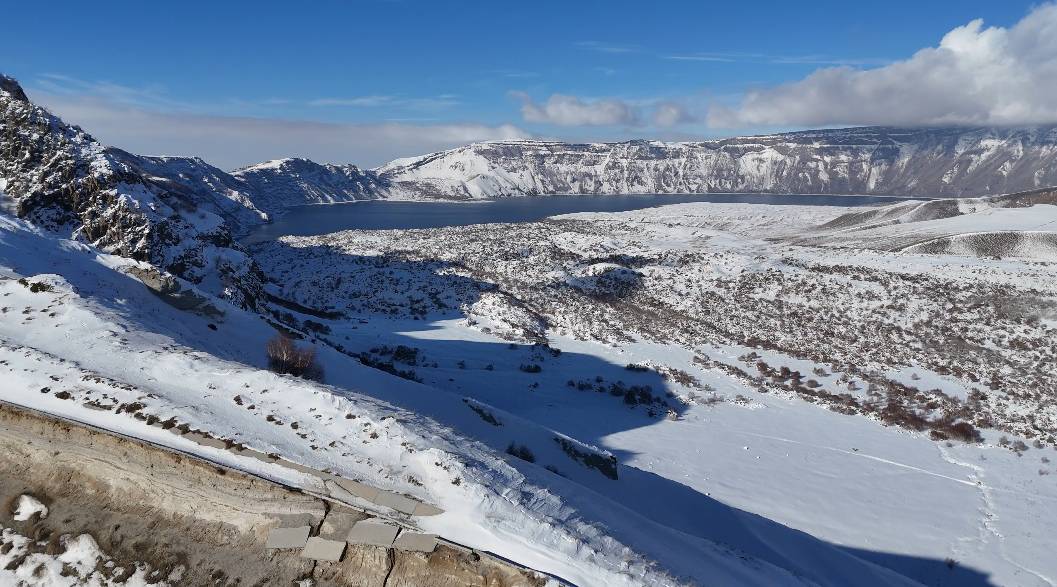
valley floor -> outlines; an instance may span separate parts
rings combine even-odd
[[[1057,503],[1055,459],[1057,357],[1052,342],[1057,320],[1057,268],[1042,245],[1034,258],[892,253],[886,234],[955,235],[982,223],[974,216],[881,228],[849,247],[853,233],[815,228],[847,210],[817,207],[686,204],[615,214],[575,214],[536,223],[399,231],[357,231],[283,240],[259,248],[255,255],[275,282],[277,296],[358,319],[326,321],[321,336],[358,357],[611,451],[630,471],[615,484],[599,476],[576,480],[665,526],[761,555],[755,540],[716,523],[731,506],[809,533],[925,584],[1053,585],[1057,571],[1049,560],[1045,510]],[[1057,206],[982,212],[985,227],[1022,230],[1057,220]],[[569,474],[569,464],[537,458],[557,476]],[[813,246],[790,244],[809,238]]]

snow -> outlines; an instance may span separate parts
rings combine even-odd
[[[858,384],[850,394],[869,401],[867,382],[802,356],[736,344],[682,340],[677,321],[659,323],[655,340],[629,335],[627,317],[606,311],[611,303],[556,297],[567,283],[588,294],[600,293],[591,278],[632,267],[641,277],[645,294],[689,315],[702,312],[699,294],[719,281],[782,274],[788,287],[757,290],[753,299],[794,301],[821,312],[871,316],[889,297],[904,300],[892,279],[947,289],[936,290],[937,303],[953,303],[967,286],[984,291],[1036,292],[1043,306],[1053,299],[1053,265],[1022,260],[909,254],[878,250],[789,246],[835,216],[857,209],[695,203],[618,213],[577,213],[538,223],[403,231],[358,231],[285,240],[254,255],[277,284],[276,294],[314,307],[345,311],[361,321],[330,320],[331,338],[353,351],[400,344],[419,349],[420,357],[409,367],[427,385],[466,396],[504,424],[461,421],[457,412],[438,411],[415,398],[389,398],[427,413],[502,450],[512,439],[533,449],[535,464],[515,463],[585,513],[593,505],[576,502],[569,484],[587,487],[609,510],[606,532],[679,574],[685,567],[685,552],[672,551],[665,535],[650,528],[655,544],[634,540],[645,532],[612,521],[631,512],[680,535],[719,542],[822,582],[812,571],[834,563],[791,564],[796,541],[764,519],[815,536],[840,549],[924,583],[1049,585],[1057,570],[1033,538],[1047,533],[1041,510],[1057,500],[1051,469],[1034,450],[1022,456],[995,444],[998,434],[985,429],[983,444],[946,443],[863,416],[830,411],[778,390],[760,394],[755,385],[694,360],[703,355],[730,366],[752,350],[763,361],[815,377],[827,388]],[[894,360],[883,350],[868,358],[848,348],[859,368],[883,370],[892,381],[964,402],[969,394],[968,380]],[[632,410],[605,394],[570,389],[567,383],[597,378],[665,389],[684,402],[675,419],[648,417],[641,406]],[[527,426],[511,436],[508,429],[527,422],[585,442],[619,457],[621,478],[615,483],[567,459]],[[854,291],[856,304],[845,306],[842,298],[794,293],[806,269],[818,266],[835,291]],[[424,315],[392,316],[387,310],[433,294],[446,305]],[[698,383],[683,384],[624,369],[629,363],[690,374]],[[508,344],[524,339],[524,324],[542,324],[548,348]],[[769,318],[746,301],[737,310],[747,324]],[[1054,414],[1044,398],[1033,413],[1047,430]],[[1021,418],[1034,404],[1011,401],[1003,418]],[[892,315],[911,327],[925,309],[912,307]],[[1013,229],[1026,215],[1010,208],[1009,222],[993,226]],[[997,333],[1007,325],[984,318],[979,327]],[[1017,371],[1046,378],[1047,366]],[[520,371],[527,362],[543,366],[539,374]],[[478,295],[467,282],[486,280]],[[903,342],[901,354],[922,356]]]
[[[866,210],[693,204],[616,214],[577,214],[532,224],[290,238],[247,254],[217,243],[294,205],[381,197],[462,199],[571,193],[654,193],[732,191],[935,194],[1010,190],[1057,182],[1053,136],[1022,129],[840,129],[699,142],[562,143],[547,141],[495,141],[393,162],[374,171],[284,158],[226,174],[197,159],[139,157],[107,148],[5,91],[0,107],[49,125],[52,135],[17,126],[8,136],[68,162],[109,185],[81,219],[106,217],[96,244],[147,258],[195,282],[173,281],[220,308],[209,317],[173,308],[131,276],[146,266],[0,214],[0,374],[3,399],[191,453],[285,483],[309,487],[317,478],[204,445],[145,423],[146,414],[442,506],[445,514],[420,520],[423,529],[564,577],[579,585],[784,584],[846,585],[981,584],[1053,585],[1057,573],[1045,514],[1057,500],[1048,459],[999,445],[997,427],[1028,439],[1052,434],[1057,417],[1049,390],[1053,361],[1046,328],[1052,328],[1056,205],[1010,208],[998,200],[939,201]],[[802,393],[769,365],[815,376],[849,406],[894,399],[858,384],[880,375],[933,412],[962,410],[977,393],[986,398],[973,405],[983,442],[936,442],[923,432],[881,425],[879,411],[838,412]],[[264,318],[211,295],[242,301],[260,285],[254,261],[261,263],[273,294],[333,313],[303,313],[272,306],[273,316],[307,332],[328,377],[324,385],[267,372],[263,348],[276,331]],[[4,528],[0,579],[38,584],[110,584],[93,570],[106,557],[89,535],[62,537],[59,555],[32,552],[29,538]],[[27,199],[36,192],[77,193],[78,185],[2,158],[4,189]],[[859,329],[812,339],[787,309]],[[48,513],[28,494],[15,503],[16,522]],[[904,336],[898,343],[870,347],[861,341],[891,342],[874,330]],[[941,372],[936,346],[959,369]],[[137,567],[131,584],[145,583],[145,569]]]
[[[627,420],[628,414],[604,400],[553,410],[525,395],[481,394],[493,380],[482,377],[472,391],[504,424],[498,428],[483,421],[462,401],[463,393],[405,381],[365,367],[326,346],[318,348],[331,385],[324,386],[264,372],[263,343],[275,332],[258,317],[228,305],[215,333],[206,327],[207,319],[175,310],[117,270],[133,262],[39,233],[20,221],[0,217],[0,265],[4,274],[51,284],[54,291],[34,293],[13,279],[0,282],[0,295],[11,319],[0,322],[0,360],[4,361],[5,399],[204,456],[235,467],[296,485],[311,482],[296,472],[199,445],[124,414],[88,409],[84,402],[144,403],[143,412],[180,422],[307,465],[417,496],[446,510],[444,515],[422,519],[422,529],[499,554],[583,585],[678,584],[691,577],[710,577],[729,584],[793,584],[803,575],[820,584],[845,584],[854,577],[872,576],[875,584],[906,584],[904,579],[809,536],[747,513],[759,508],[752,490],[727,503],[708,498],[662,476],[664,450],[654,450],[651,429],[680,431],[698,418],[694,410],[680,422],[640,428],[646,436],[599,435],[609,452],[646,449],[650,467],[636,460],[620,466],[620,480],[615,482],[565,456],[553,440],[560,430],[579,440],[594,435],[582,426]],[[495,362],[500,374],[519,373],[509,362],[526,360],[523,350],[505,358],[493,350],[500,339],[457,323],[390,322],[373,320],[335,324],[335,335],[379,336],[386,331],[413,337],[479,341],[480,355],[463,348],[456,356],[477,368],[465,372],[482,374],[484,361]],[[536,465],[497,456],[512,440],[531,445],[538,458]],[[640,358],[666,362],[669,354],[614,357],[603,346],[582,348],[623,371],[623,361]],[[576,373],[546,368],[542,374],[561,383]],[[558,338],[556,346],[574,351],[578,342]],[[532,375],[508,376],[508,387]],[[717,496],[721,487],[693,485]],[[566,478],[542,468],[552,463]],[[57,397],[61,389],[74,395],[70,400]],[[748,511],[729,509],[734,502]]]
[[[644,580],[664,582],[663,574],[644,565],[639,556],[611,540],[581,510],[526,477],[485,448],[417,414],[400,410],[354,390],[366,388],[383,397],[420,405],[422,413],[458,413],[462,420],[477,419],[458,399],[361,367],[333,351],[321,352],[328,370],[343,389],[325,388],[262,371],[264,342],[273,332],[262,320],[229,306],[218,337],[205,327],[206,320],[171,309],[140,285],[110,269],[130,261],[99,254],[82,245],[67,245],[35,232],[19,221],[4,219],[0,239],[0,264],[9,267],[5,272],[29,275],[56,288],[53,292],[33,293],[12,279],[0,284],[5,306],[35,308],[23,321],[5,319],[0,325],[0,353],[6,366],[4,399],[191,452],[296,485],[307,481],[297,473],[198,445],[128,416],[85,408],[83,401],[140,402],[161,419],[176,417],[179,421],[312,466],[414,495],[441,506],[449,513],[425,520],[425,529],[566,577],[578,584],[635,584]],[[705,565],[711,572],[746,578],[735,559],[702,541],[690,548],[692,567]],[[792,581],[787,572],[766,565],[753,574],[784,584]],[[282,426],[265,422],[265,411],[282,420]],[[76,395],[70,400],[56,396],[61,387]],[[305,442],[288,424],[297,421]],[[41,271],[60,272],[67,278],[49,277]],[[236,394],[245,399],[243,408],[231,400]],[[407,477],[416,477],[425,487],[406,482]]]
[[[127,577],[121,577],[125,569],[114,566],[112,560],[99,547],[95,540],[88,534],[60,536],[58,543],[62,551],[56,554],[41,551],[40,545],[10,528],[0,528],[0,561],[0,584],[24,587],[133,587],[165,587],[169,583],[149,579],[149,566],[138,564]],[[168,578],[175,583],[179,581],[179,576]]]
[[[47,517],[48,513],[48,509],[44,504],[34,497],[28,494],[24,494],[19,496],[17,500],[13,517],[14,521],[27,521],[37,515],[39,520]]]

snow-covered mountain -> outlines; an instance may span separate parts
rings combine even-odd
[[[232,238],[292,205],[371,198],[472,198],[553,194],[704,191],[989,193],[1054,183],[1055,130],[833,130],[695,143],[569,144],[532,141],[484,143],[392,163],[371,171],[287,158],[227,173],[197,158],[137,156],[105,145],[32,104],[15,81],[0,76],[0,200],[21,218],[0,211],[0,399],[160,444],[316,492],[303,467],[415,498],[444,510],[414,522],[416,528],[585,585],[1052,585],[1056,573],[1042,508],[1057,501],[1050,452],[1057,442],[1053,332],[1057,295],[1054,191],[1038,190],[1002,197],[905,203],[870,209],[699,203],[624,212],[568,215],[535,222],[287,237],[243,250]],[[277,330],[293,334],[326,372],[326,384],[271,372],[267,350]],[[222,448],[195,442],[200,430],[225,441]],[[266,461],[229,451],[238,444],[273,460]]]
[[[1057,126],[1030,128],[968,128],[932,129],[861,128],[809,131],[698,142],[667,143],[655,141],[578,144],[536,141],[513,141],[480,143],[419,157],[396,160],[375,170],[388,187],[389,198],[474,198],[575,193],[594,194],[744,192],[929,195],[986,195],[1018,191],[1057,184]]]
[[[11,199],[16,213],[42,227],[72,235],[108,252],[150,263],[245,306],[253,306],[261,296],[261,274],[253,262],[232,239],[232,228],[262,222],[266,220],[236,179],[198,159],[141,157],[102,145],[77,126],[72,126],[30,102],[15,80],[0,75],[0,187]]]
[[[339,165],[321,164],[302,158],[288,158],[269,161],[234,171],[232,175],[242,181],[253,192],[255,204],[262,209],[273,212],[294,205],[342,202],[378,198],[386,191],[375,173],[362,170],[354,165]]]
[[[697,142],[640,141],[578,144],[529,140],[482,142],[416,157],[398,159],[370,171],[353,165],[320,164],[306,159],[279,159],[239,169],[228,175],[213,168],[248,193],[253,207],[272,216],[291,206],[372,199],[472,199],[563,194],[597,194],[742,192],[956,196],[994,195],[1057,185],[1057,126],[1028,128],[980,128],[904,129],[875,127],[808,131]]]

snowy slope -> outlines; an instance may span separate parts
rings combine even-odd
[[[1042,190],[994,197],[932,200],[925,202],[909,202],[850,212],[831,219],[803,235],[794,236],[795,243],[891,250],[921,253],[1023,258],[1044,261],[1057,261],[1057,190]]]
[[[713,502],[693,524],[652,518],[651,508],[638,508],[631,496],[648,500],[653,476],[621,465],[619,482],[604,478],[558,451],[554,431],[490,406],[503,425],[500,429],[482,420],[463,400],[461,395],[406,381],[369,368],[328,347],[319,347],[330,387],[262,371],[264,343],[275,331],[259,317],[217,300],[224,316],[201,316],[171,307],[126,274],[135,262],[103,254],[85,245],[47,235],[5,215],[0,219],[0,296],[4,318],[0,323],[0,377],[4,382],[4,399],[189,451],[291,483],[306,482],[295,472],[199,445],[149,425],[125,411],[91,409],[86,403],[108,406],[139,403],[138,414],[177,421],[312,466],[424,498],[443,507],[447,513],[421,522],[426,529],[563,576],[581,585],[682,584],[686,582],[733,584],[846,584],[853,578],[870,577],[871,584],[900,585],[911,583],[838,548],[765,519]],[[540,467],[496,455],[512,439],[533,445],[541,462],[559,463],[570,475],[566,480]],[[619,493],[598,493],[598,487],[619,487]]]
[[[348,316],[325,321],[331,332],[321,336],[376,364],[383,362],[426,384],[476,398],[505,426],[510,414],[610,451],[621,462],[619,481],[589,475],[532,438],[502,436],[498,447],[513,439],[535,451],[537,464],[685,534],[711,537],[757,553],[742,533],[730,533],[723,507],[732,506],[817,536],[928,585],[1052,585],[1057,570],[1047,552],[1047,510],[1057,499],[1052,461],[1057,434],[1053,381],[1057,380],[1057,355],[1050,341],[1057,318],[1053,263],[796,246],[759,237],[792,238],[849,210],[795,206],[684,204],[622,213],[583,213],[540,222],[421,230],[353,231],[310,237],[287,237],[252,251],[283,298]],[[629,393],[633,386],[649,386],[653,400]],[[956,437],[959,422],[981,437]]]

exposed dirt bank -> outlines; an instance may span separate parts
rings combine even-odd
[[[263,547],[268,530],[284,522],[308,523],[316,533],[330,505],[319,499],[244,474],[131,440],[0,404],[0,525],[40,541],[35,547],[42,551],[59,549],[61,535],[88,533],[118,565],[131,569],[138,563],[149,564],[159,579],[177,575],[179,585],[290,585],[309,577],[317,585],[364,586],[505,586],[540,585],[543,581],[490,559],[442,545],[429,555],[372,547],[350,546],[343,561],[336,563],[316,562],[300,557],[300,550],[267,551]],[[13,520],[14,501],[27,492],[43,502],[50,512],[46,519]]]

